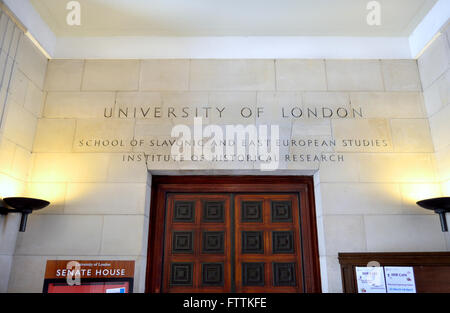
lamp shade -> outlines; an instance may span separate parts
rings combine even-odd
[[[423,208],[430,210],[432,210],[436,213],[439,214],[441,225],[442,231],[447,233],[448,229],[445,213],[450,212],[450,197],[441,197],[439,198],[434,198],[418,201],[417,204]]]
[[[429,210],[442,209],[446,209],[450,211],[450,197],[442,197],[438,198],[435,198],[418,201],[417,204],[422,207]]]
[[[9,206],[14,208],[19,211],[30,210],[32,211],[42,209],[49,205],[51,203],[47,201],[39,199],[20,197],[7,197],[9,198],[4,198],[3,201]]]

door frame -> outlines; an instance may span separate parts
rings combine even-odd
[[[301,194],[300,200],[301,232],[303,252],[304,283],[304,290],[308,293],[321,293],[321,284],[318,241],[317,234],[313,178],[309,176],[153,176],[152,180],[147,259],[146,282],[146,292],[153,293],[160,293],[162,288],[162,261],[164,245],[165,207],[166,194],[170,192],[191,193],[238,193],[289,192]]]

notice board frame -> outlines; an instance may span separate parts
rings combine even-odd
[[[369,253],[339,253],[338,257],[340,265],[343,291],[345,293],[357,293],[358,290],[356,280],[356,267],[365,267],[369,262],[374,261],[378,262],[382,266],[406,266],[413,267],[414,271],[417,293],[440,292],[450,293],[450,252],[373,252]],[[441,275],[437,275],[438,271],[441,271]]]

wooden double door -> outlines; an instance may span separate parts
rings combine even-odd
[[[302,205],[307,203],[299,192],[245,192],[245,187],[242,192],[164,192],[164,215],[158,228],[156,237],[160,237],[159,254],[155,253],[156,260],[149,258],[150,263],[149,270],[158,269],[155,265],[159,264],[159,275],[154,272],[150,274],[150,291],[187,293],[196,292],[240,292],[295,292],[318,291],[318,281],[311,283],[311,270],[311,252],[304,249],[312,249],[311,238],[305,238],[312,229],[304,231],[303,227],[311,227],[301,222],[306,215],[302,213]],[[318,260],[313,260],[314,266],[318,267]]]

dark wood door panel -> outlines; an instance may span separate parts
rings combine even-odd
[[[235,246],[236,256],[235,260],[236,272],[236,292],[303,292],[302,279],[301,245],[299,218],[299,207],[298,196],[294,194],[282,195],[273,194],[253,195],[235,195],[234,203],[235,211]]]
[[[231,292],[231,268],[230,195],[169,194],[167,198],[164,256],[163,292]]]
[[[314,203],[313,182],[311,177],[281,176],[185,176],[181,177],[161,176],[154,176],[152,180],[152,189],[146,287],[148,292],[320,292],[320,274]]]
[[[298,196],[294,194],[235,194],[233,204],[231,194],[206,195],[202,194],[170,194],[167,198],[164,256],[164,275],[163,292],[303,292],[302,279],[301,244],[299,220],[299,207]]]

